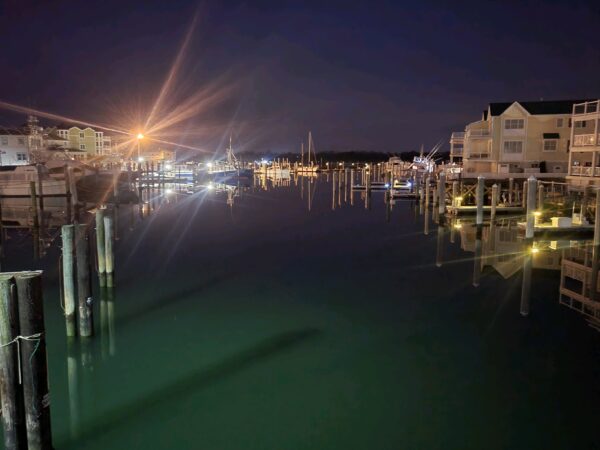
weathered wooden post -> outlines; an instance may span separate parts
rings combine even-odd
[[[30,185],[30,193],[31,205],[33,217],[33,227],[38,229],[39,225],[38,208],[37,203],[37,199],[35,182],[31,180]]]
[[[453,181],[452,186],[452,205],[453,207],[457,207],[458,205],[457,199],[459,195],[458,196],[459,190],[459,182],[457,181]]]
[[[537,208],[538,212],[542,212],[543,208],[544,200],[544,188],[543,184],[540,182],[538,183],[537,198]]]
[[[119,205],[119,192],[118,188],[119,182],[119,169],[113,169],[113,196],[115,205]]]
[[[109,287],[114,287],[114,265],[113,242],[113,218],[109,215],[104,216],[105,247],[105,263],[106,269],[107,281],[106,285]]]
[[[87,229],[86,225],[77,225],[76,234],[76,258],[77,278],[78,300],[79,324],[79,334],[83,337],[89,337],[93,335],[93,314],[91,288],[89,274],[90,270],[89,247],[89,243],[87,235]]]
[[[425,180],[426,185],[425,188],[425,207],[428,208],[430,203],[431,192],[430,191],[430,178],[428,175]]]
[[[483,225],[483,219],[484,215],[483,214],[484,200],[485,182],[485,178],[481,175],[477,177],[476,200],[476,225]]]
[[[529,182],[525,181],[523,183],[523,187],[522,206],[524,208],[526,208],[527,204],[527,199],[528,193],[527,188],[528,190],[528,183]]]
[[[67,335],[71,337],[76,335],[75,298],[74,263],[73,259],[74,249],[74,225],[63,225],[61,229],[62,245],[62,266],[63,298]]]
[[[95,216],[96,233],[97,267],[99,279],[99,283],[101,287],[105,286],[106,282],[106,263],[105,242],[104,219],[104,214],[105,210],[102,208],[97,208]]]
[[[508,190],[510,191],[508,193],[509,205],[513,206],[512,205],[513,201],[514,189],[514,178],[510,177],[512,178],[509,178],[509,186]]]
[[[337,181],[336,176],[337,178],[337,172],[334,170],[332,174],[332,210],[335,210],[336,204],[336,189]]]
[[[493,184],[492,189],[491,210],[491,215],[490,219],[492,223],[495,221],[496,215],[496,210],[498,202],[498,186],[497,184]]]
[[[534,235],[535,218],[536,198],[536,187],[537,181],[532,175],[527,181],[527,199],[526,222],[526,230],[525,239],[533,239]]]
[[[13,274],[0,274],[0,384],[2,415],[5,449],[10,450],[23,450],[27,448],[27,439],[22,396],[22,388],[19,377],[20,370],[19,365],[19,347],[16,340],[19,335],[18,311]]]
[[[65,186],[66,208],[66,213],[67,221],[71,221],[72,211],[72,196],[71,191],[70,174],[66,163],[63,168]]]
[[[443,220],[443,216],[446,211],[446,204],[445,193],[446,181],[445,172],[441,172],[438,181],[438,206],[439,220]]]
[[[52,450],[50,415],[50,399],[49,395],[44,318],[41,271],[23,272],[15,274],[17,290],[20,334],[20,346],[22,366],[22,375],[28,447],[28,450]]]
[[[43,221],[44,199],[43,183],[42,176],[42,167],[44,167],[40,164],[36,164],[37,176],[38,187],[39,199],[39,205],[40,211],[42,215],[42,219]]]
[[[424,217],[424,235],[428,235],[429,233],[429,228],[430,210],[429,208],[425,208]]]
[[[592,254],[592,269],[590,283],[590,299],[593,301],[597,301],[598,285],[598,272],[600,268],[599,264],[600,254],[600,189],[596,187],[595,191],[596,195],[595,208],[595,217],[594,230]]]

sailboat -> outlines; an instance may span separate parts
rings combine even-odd
[[[320,170],[316,162],[314,144],[312,137],[312,134],[309,130],[308,139],[308,150],[307,165],[304,164],[304,158],[303,143],[302,146],[301,164],[297,168],[297,173],[302,174],[308,175],[315,174]],[[311,148],[312,150],[312,154],[315,161],[311,160]]]
[[[253,176],[253,169],[248,168],[244,168],[233,152],[232,143],[232,138],[230,135],[230,140],[228,148],[226,150],[226,161],[211,162],[207,164],[207,174],[220,178],[243,177],[247,177],[249,178]]]

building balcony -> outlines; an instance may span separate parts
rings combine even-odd
[[[600,115],[600,100],[595,100],[597,101],[586,102],[573,105],[573,116],[587,116],[591,115],[596,116]]]
[[[472,130],[468,130],[465,134],[465,138],[468,139],[487,139],[491,137],[491,132],[487,129],[474,129]]]
[[[467,159],[472,160],[488,160],[490,159],[490,155],[489,153],[471,152],[465,152],[463,156]]]
[[[593,168],[590,166],[571,166],[571,171],[570,169],[569,175],[573,176],[588,177],[600,177],[600,167]]]
[[[450,153],[451,156],[459,157],[463,156],[463,149],[461,148],[451,148]]]
[[[451,135],[450,143],[455,144],[460,144],[464,142],[465,134],[465,132],[453,132]]]
[[[590,147],[597,146],[600,141],[599,135],[591,134],[582,134],[578,135],[574,135],[572,145],[573,148],[578,147]]]

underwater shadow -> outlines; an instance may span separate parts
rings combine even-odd
[[[80,448],[83,444],[116,427],[126,426],[128,422],[138,420],[144,414],[166,402],[171,402],[179,396],[187,395],[233,376],[246,369],[270,358],[291,350],[309,339],[313,339],[322,334],[321,330],[314,328],[305,329],[286,332],[266,339],[249,348],[229,357],[210,367],[197,370],[165,387],[135,401],[107,412],[89,427],[84,426],[82,432],[75,441],[60,443],[59,448]]]

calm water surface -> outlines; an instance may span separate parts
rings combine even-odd
[[[67,344],[57,282],[58,241],[40,261],[31,261],[31,241],[25,233],[11,232],[4,262],[4,270],[45,269],[45,296],[54,442],[56,449],[363,449],[587,449],[600,447],[597,429],[600,400],[599,336],[580,315],[558,304],[559,271],[534,270],[531,317],[519,316],[521,274],[505,279],[490,267],[484,268],[479,288],[472,285],[473,254],[461,249],[460,234],[451,245],[447,228],[439,254],[436,224],[431,223],[429,235],[423,234],[424,219],[410,202],[398,202],[388,214],[381,194],[373,194],[371,208],[367,211],[356,193],[354,206],[344,202],[333,211],[331,186],[323,178],[311,186],[312,210],[308,210],[308,187],[296,185],[248,190],[230,206],[225,192],[204,191],[159,204],[153,213],[140,220],[138,208],[120,207],[116,289],[113,295],[96,291],[96,337],[88,343]]]

